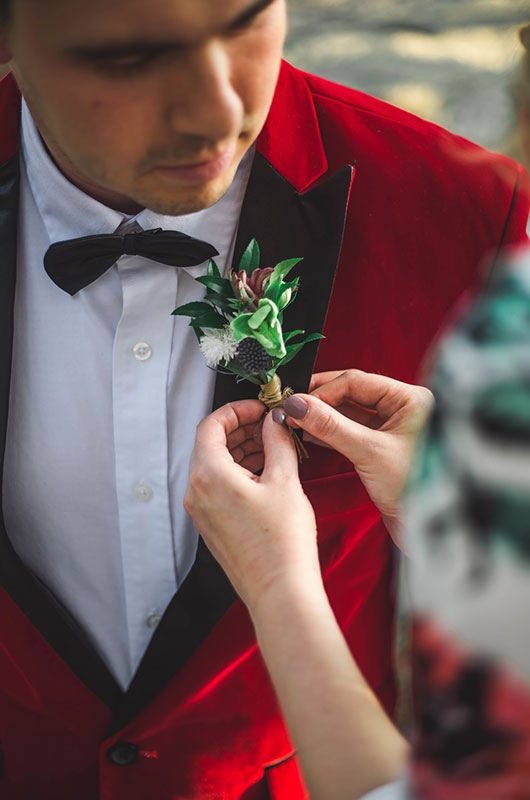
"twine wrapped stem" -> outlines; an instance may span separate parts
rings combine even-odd
[[[261,384],[258,399],[266,405],[269,410],[278,407],[282,407],[286,399],[294,393],[292,389],[289,386],[282,390],[282,385],[279,377],[276,373],[271,380],[265,384]]]
[[[282,388],[281,380],[276,373],[271,380],[265,384],[261,384],[258,398],[270,411],[274,408],[283,407],[286,399],[290,396],[294,394],[293,390],[289,387]],[[296,448],[299,461],[301,463],[303,459],[309,457],[306,449],[301,440],[291,428],[288,428]]]

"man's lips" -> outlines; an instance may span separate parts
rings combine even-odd
[[[204,183],[217,177],[223,173],[232,163],[235,155],[236,143],[234,142],[226,148],[218,155],[210,159],[195,163],[172,166],[159,165],[152,170],[162,178],[179,183],[191,185]]]

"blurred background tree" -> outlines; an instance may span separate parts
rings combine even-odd
[[[529,0],[288,0],[290,23],[286,52],[287,59],[301,68],[376,96],[409,110],[489,148],[522,160],[517,130],[518,102],[516,91],[523,49],[518,36],[519,28],[530,20]]]

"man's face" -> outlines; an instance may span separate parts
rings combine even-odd
[[[62,170],[82,188],[92,187],[110,198],[120,197],[165,214],[182,214],[205,208],[217,201],[229,187],[242,156],[257,136],[267,116],[277,79],[285,33],[285,0],[12,0],[12,18],[6,30],[6,56],[11,57],[14,73],[47,146]]]

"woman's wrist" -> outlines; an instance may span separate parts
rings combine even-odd
[[[329,604],[325,591],[318,561],[316,565],[302,566],[298,569],[287,569],[280,574],[276,575],[255,591],[247,601],[247,606],[254,625],[258,631],[262,627],[266,627],[271,620],[277,625],[278,620],[287,614],[291,615],[307,614],[309,609],[314,609],[323,606],[328,608]]]

